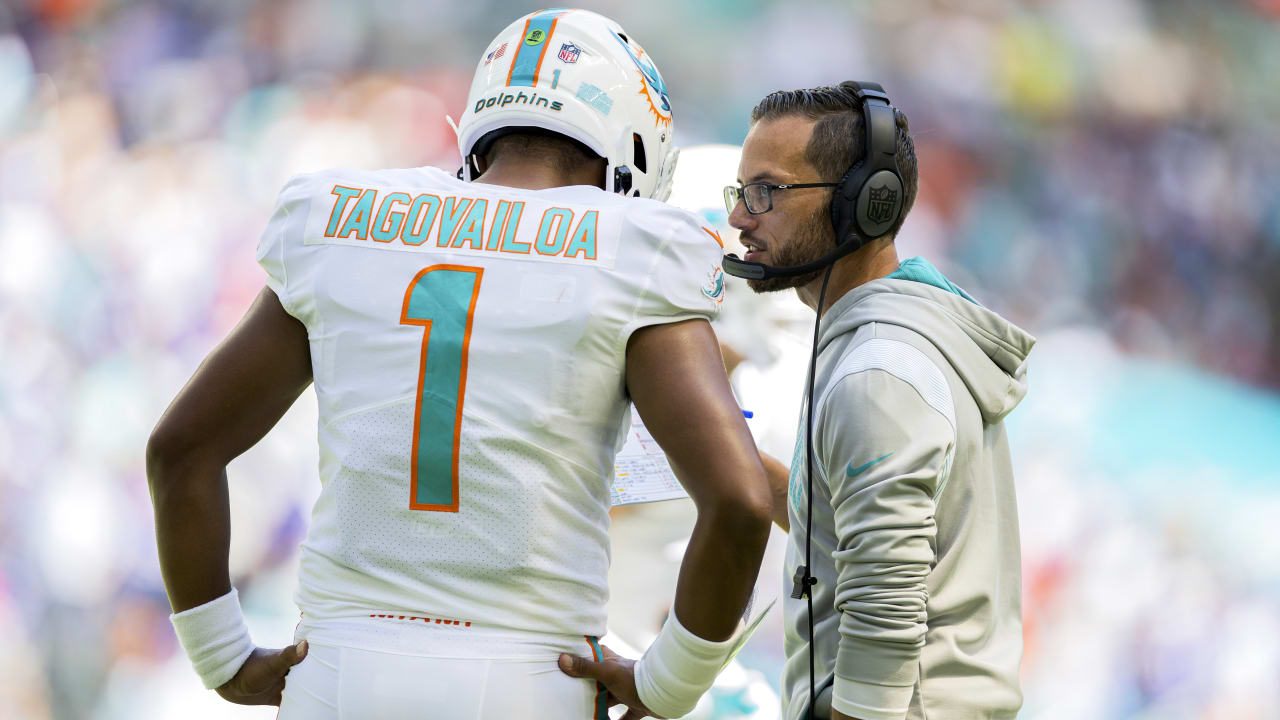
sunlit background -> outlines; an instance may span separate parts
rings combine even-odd
[[[679,145],[741,144],[750,107],[768,91],[858,79],[879,79],[910,120],[921,166],[921,193],[898,241],[902,256],[925,255],[971,294],[1041,339],[1030,360],[1030,396],[1009,420],[1022,518],[1025,638],[1023,718],[1280,718],[1280,54],[1280,3],[1275,0],[892,0],[830,3],[648,0],[591,4],[621,22],[655,59],[671,89]],[[446,114],[460,115],[472,72],[491,36],[535,5],[488,1],[2,0],[0,33],[0,719],[271,717],[273,711],[233,708],[202,689],[173,638],[157,562],[143,463],[145,438],[169,399],[246,308],[264,281],[253,251],[277,191],[289,175],[334,166],[369,168],[460,164]],[[259,644],[282,645],[292,636],[294,556],[317,491],[314,398],[308,391],[276,430],[232,466],[233,571]],[[762,299],[731,286],[721,337],[746,358],[732,378],[763,449],[789,457],[811,316],[790,294]],[[617,513],[611,626],[640,648],[660,622],[691,510],[676,501]],[[747,680],[775,687],[783,656],[776,612],[740,657]],[[685,201],[712,222],[724,222],[716,188],[734,179],[721,154],[698,172],[711,197]],[[706,717],[776,717],[757,692],[720,696]],[[782,589],[778,533],[762,575],[762,595]]]

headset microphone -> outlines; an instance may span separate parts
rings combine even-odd
[[[805,562],[797,570],[791,595],[793,599],[808,598],[810,692],[807,713],[809,717],[830,717],[829,684],[821,695],[816,692],[814,672],[813,601],[811,590],[818,580],[810,574],[811,558],[813,481],[812,476],[813,452],[812,448],[815,380],[820,326],[825,296],[833,265],[836,261],[888,232],[901,217],[904,206],[904,186],[896,160],[897,139],[895,110],[880,84],[865,82],[844,82],[841,87],[851,89],[861,104],[865,130],[865,153],[862,160],[850,167],[834,189],[830,210],[837,246],[831,253],[815,261],[795,266],[773,266],[743,260],[732,253],[722,257],[722,269],[730,275],[751,280],[799,276],[826,268],[819,296],[806,392],[806,443],[807,509],[805,519]]]
[[[776,277],[789,277],[802,275],[820,270],[828,266],[857,249],[862,244],[858,239],[854,238],[838,246],[835,251],[815,261],[795,266],[773,266],[742,260],[734,253],[726,254],[722,259],[722,269],[728,274],[739,278],[760,280]]]

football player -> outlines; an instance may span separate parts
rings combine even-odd
[[[146,448],[160,558],[178,636],[205,685],[234,703],[281,704],[281,718],[604,718],[610,694],[639,713],[678,716],[690,710],[734,649],[768,534],[772,499],[756,449],[732,395],[710,323],[723,297],[719,241],[693,216],[663,203],[676,159],[669,94],[651,58],[617,23],[582,9],[532,12],[504,29],[482,53],[458,133],[464,167],[456,175],[432,168],[373,171],[333,170],[296,177],[285,186],[257,249],[267,284],[238,326],[208,357],[161,418]],[[256,648],[249,638],[226,564],[230,532],[225,464],[261,439],[310,383],[316,388],[321,490],[301,552],[295,645],[279,650]],[[614,454],[626,431],[630,400],[664,449],[699,511],[666,625],[639,662],[611,659],[575,669],[607,686],[557,671],[560,656],[604,658],[608,515]]]

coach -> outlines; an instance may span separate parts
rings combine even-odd
[[[1025,395],[1024,364],[1035,339],[983,306],[920,257],[900,262],[893,241],[917,193],[917,162],[906,119],[875,84],[846,82],[834,87],[774,92],[754,108],[739,167],[739,184],[725,189],[730,224],[741,230],[745,258],[726,257],[725,270],[745,278],[756,293],[795,288],[801,300],[818,313],[813,363],[790,471],[774,458],[764,457],[774,493],[774,521],[789,532],[785,582],[794,590],[785,606],[784,718],[804,718],[816,694],[815,714],[864,720],[1013,718],[1021,704],[1018,674],[1022,649],[1020,553],[1014,482],[1003,420]]]

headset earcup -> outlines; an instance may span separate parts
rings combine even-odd
[[[904,202],[904,191],[901,179],[896,173],[890,170],[879,170],[870,176],[860,187],[853,206],[854,222],[859,236],[866,242],[888,233],[900,217]]]
[[[857,207],[860,191],[862,186],[860,172],[863,163],[856,163],[846,172],[834,189],[831,201],[831,213],[832,223],[835,234],[835,244],[838,246],[852,234],[859,233],[857,225]]]

